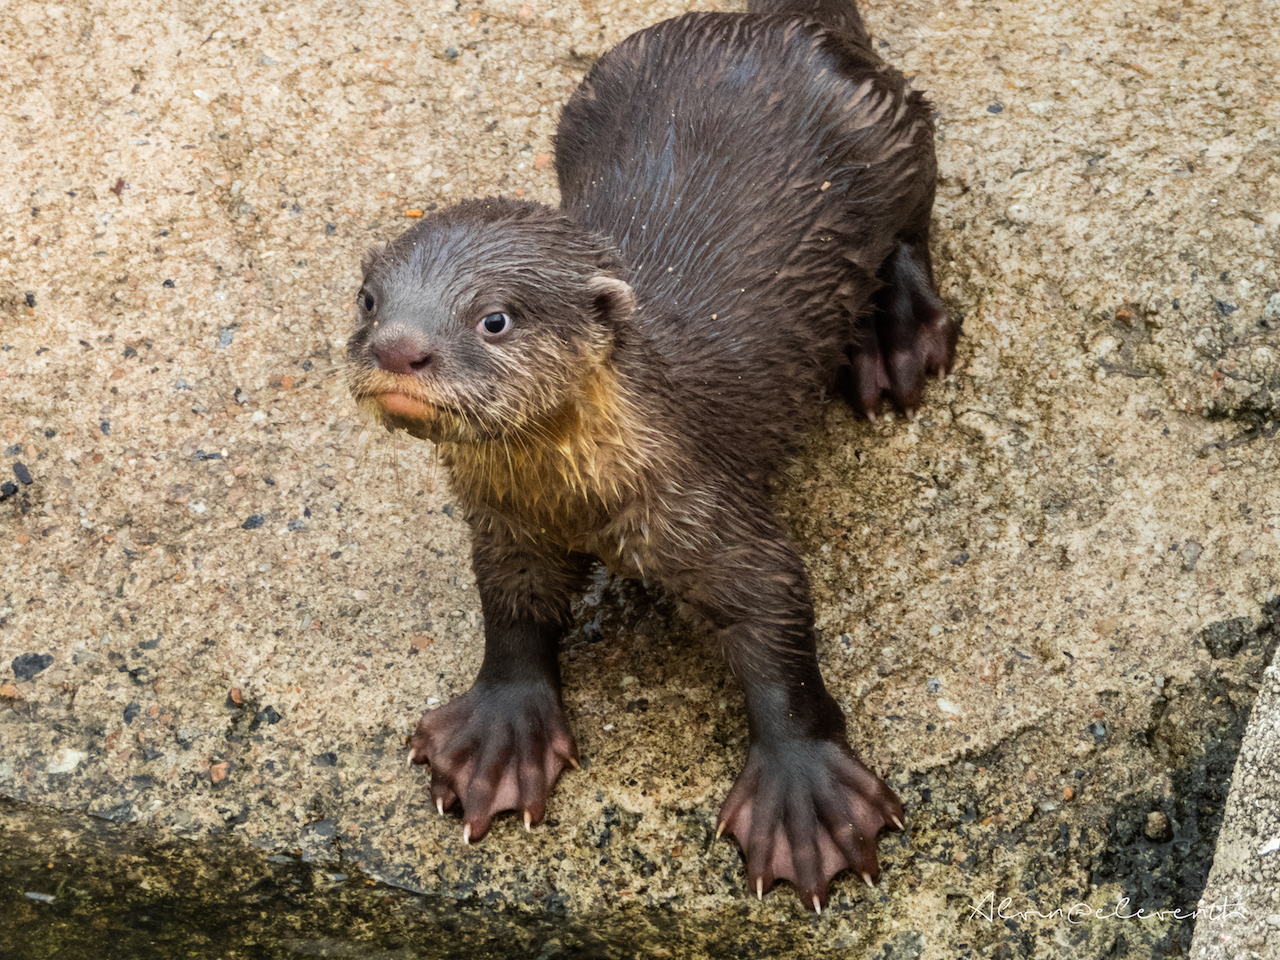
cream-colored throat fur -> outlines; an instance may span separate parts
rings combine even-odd
[[[552,537],[560,529],[570,538],[585,525],[595,525],[633,499],[644,489],[643,477],[652,467],[659,443],[633,405],[611,364],[592,365],[572,396],[550,414],[512,429],[501,437],[475,442],[440,442],[439,456],[450,470],[456,495],[473,506],[493,510]]]

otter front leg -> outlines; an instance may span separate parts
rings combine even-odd
[[[526,829],[542,819],[551,789],[566,765],[577,767],[578,753],[561,700],[557,646],[568,619],[570,599],[584,584],[586,559],[575,555],[546,555],[476,530],[473,559],[485,625],[485,656],[475,683],[464,695],[421,717],[411,743],[411,763],[432,765],[432,800],[441,814],[460,800],[464,813],[464,840],[469,843],[485,834],[495,813],[510,809],[521,810]]]
[[[811,601],[804,566],[770,516],[744,525],[751,530],[769,529],[773,535],[723,551],[715,570],[706,571],[692,598],[715,623],[730,664],[745,686],[750,737],[748,760],[722,807],[718,833],[731,833],[745,850],[750,888],[760,897],[779,879],[792,881],[805,905],[819,911],[827,901],[827,883],[843,869],[852,869],[870,884],[879,876],[875,844],[881,828],[902,829],[903,805],[886,784],[861,762],[847,741],[844,716],[824,685],[817,665]]]

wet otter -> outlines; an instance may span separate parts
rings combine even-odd
[[[468,200],[427,218],[365,259],[358,328],[349,345],[352,393],[385,425],[435,442],[474,532],[473,560],[486,631],[483,665],[470,691],[422,717],[413,738],[411,760],[432,765],[431,795],[440,812],[461,801],[467,841],[481,837],[496,811],[519,809],[527,826],[541,819],[553,783],[578,754],[561,701],[557,646],[592,562],[666,585],[708,619],[745,691],[750,737],[749,759],[724,803],[719,825],[745,848],[751,887],[759,896],[779,878],[792,881],[806,905],[821,909],[832,876],[849,867],[870,883],[877,877],[876,835],[903,824],[901,802],[850,749],[841,710],[825,688],[816,662],[812,604],[804,566],[771,508],[765,480],[785,461],[824,395],[838,389],[858,412],[874,417],[885,397],[908,411],[918,405],[928,374],[950,369],[957,334],[934,285],[927,243],[936,169],[929,104],[874,54],[855,7],[844,0],[759,0],[748,14],[688,14],[634,34],[601,58],[566,105],[555,140],[561,209],[502,199]]]

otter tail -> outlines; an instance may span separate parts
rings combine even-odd
[[[859,12],[853,0],[749,0],[748,9],[750,13],[801,17],[817,21],[832,30],[842,33],[870,50],[869,38]]]

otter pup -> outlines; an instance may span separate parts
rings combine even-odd
[[[486,630],[483,665],[470,691],[423,716],[412,739],[411,761],[432,765],[431,794],[440,813],[461,801],[467,842],[481,838],[497,811],[520,810],[526,827],[541,820],[553,783],[578,754],[561,699],[557,646],[593,560],[621,575],[661,582],[707,618],[745,692],[750,740],[748,760],[722,807],[719,826],[745,849],[750,887],[760,896],[780,878],[794,883],[806,905],[820,911],[832,876],[849,867],[870,884],[879,876],[875,842],[882,827],[902,829],[902,803],[849,747],[844,716],[819,675],[809,586],[804,565],[771,507],[765,481],[795,449],[801,431],[828,392],[839,390],[857,411],[873,418],[885,397],[908,412],[919,404],[927,375],[949,370],[958,333],[935,289],[927,242],[936,171],[929,104],[876,55],[849,0],[755,0],[750,14],[691,13],[633,34],[601,58],[565,106],[555,140],[561,209],[498,198],[465,201],[431,216],[364,258],[357,331],[348,343],[352,394],[384,425],[434,442],[473,530],[473,563]]]

